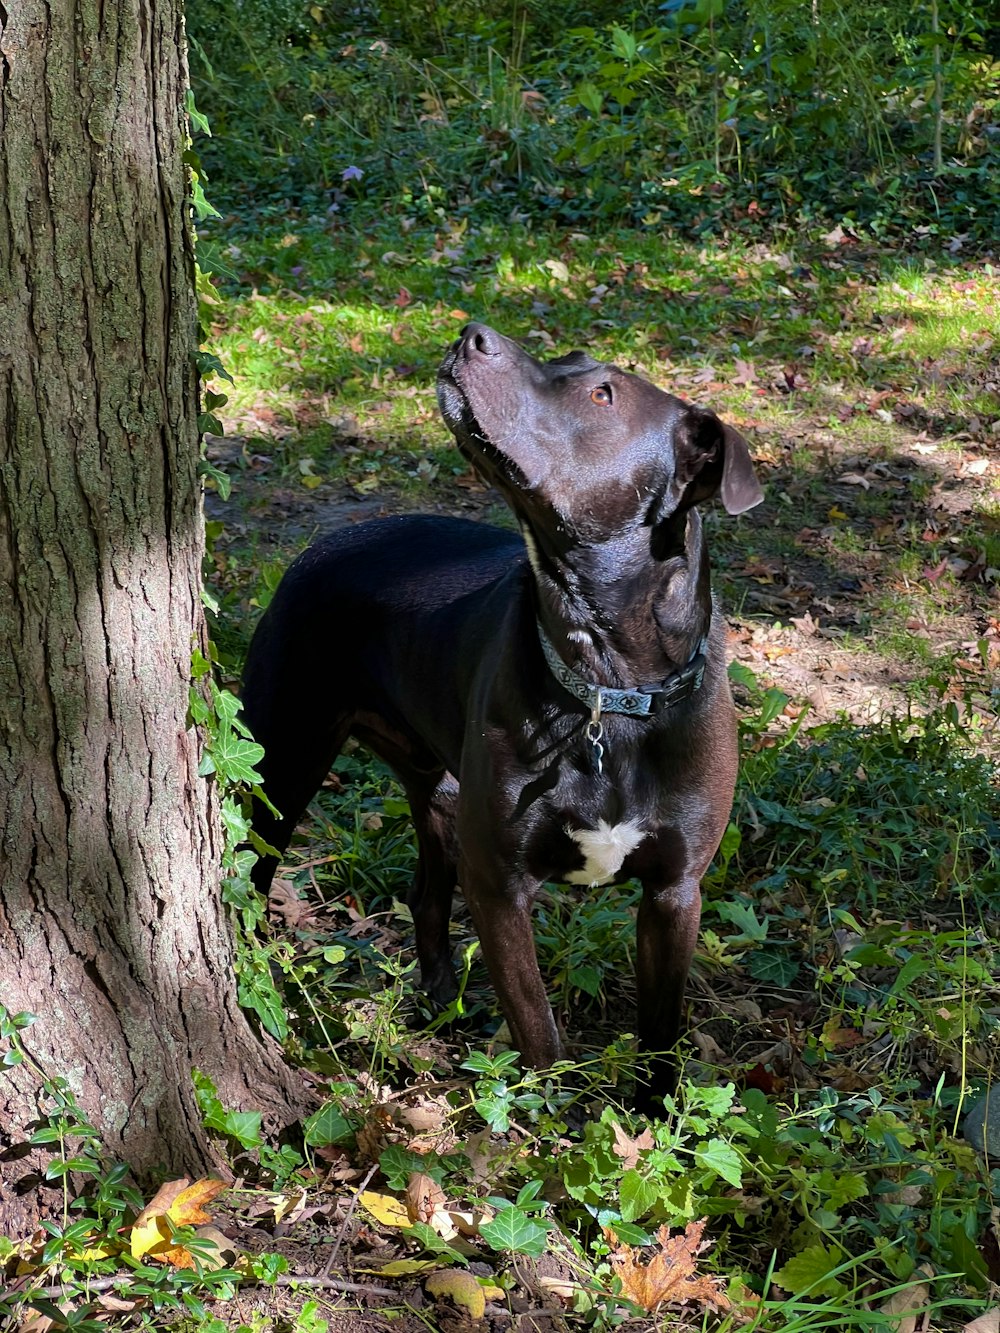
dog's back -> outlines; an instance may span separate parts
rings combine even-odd
[[[449,645],[451,653],[473,660],[479,639],[492,630],[528,571],[524,543],[518,534],[459,518],[411,515],[371,521],[330,534],[302,553],[289,567],[253,636],[243,682],[244,718],[266,753],[261,768],[266,794],[280,812],[281,820],[258,806],[254,828],[264,840],[283,848],[306,804],[317,790],[349,733],[358,736],[398,770],[457,767],[464,728],[465,701],[458,696],[464,674],[440,659],[441,645]],[[417,711],[425,719],[419,733],[408,723]],[[267,879],[273,864],[263,862],[257,879]],[[450,691],[441,689],[445,677],[455,683]]]

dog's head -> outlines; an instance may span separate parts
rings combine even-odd
[[[438,376],[438,396],[442,413],[463,452],[492,485],[501,490],[519,518],[533,526],[549,526],[552,519],[572,537],[598,543],[639,524],[654,528],[718,493],[728,512],[738,515],[763,499],[744,439],[711,412],[667,394],[640,377],[576,352],[543,363],[485,325],[469,324],[447,353]]]

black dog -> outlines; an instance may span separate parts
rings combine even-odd
[[[416,878],[409,897],[424,987],[442,1004],[456,994],[447,932],[453,889],[462,887],[516,1048],[531,1067],[546,1067],[564,1054],[536,960],[530,911],[540,884],[551,879],[584,888],[637,877],[643,885],[637,940],[638,1037],[655,1061],[637,1100],[645,1107],[672,1088],[684,988],[700,921],[700,882],[728,823],[737,765],[736,721],[727,682],[723,623],[712,604],[707,549],[696,505],[717,493],[735,515],[762,500],[744,440],[713,414],[578,351],[543,364],[488,327],[472,324],[449,350],[439,373],[440,408],[462,451],[511,504],[523,537],[460,519],[412,516],[375,521],[324,538],[292,563],[253,637],[243,683],[246,720],[265,750],[264,787],[282,818],[258,806],[254,828],[280,851],[350,733],[392,765],[409,798],[420,850]],[[258,865],[257,884],[270,881],[274,860]]]

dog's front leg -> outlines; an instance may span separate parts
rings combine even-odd
[[[537,887],[533,881],[522,879],[503,880],[478,872],[463,858],[460,867],[460,882],[479,938],[490,977],[509,1028],[513,1047],[519,1051],[524,1066],[543,1070],[563,1057],[563,1049],[538,965],[533,934],[531,911]]]
[[[668,886],[651,881],[643,881],[643,895],[637,920],[637,1022],[640,1051],[653,1053],[648,1081],[639,1081],[636,1093],[636,1108],[648,1114],[662,1109],[662,1098],[673,1091],[676,1083],[676,1063],[673,1051],[680,1033],[685,986],[698,934],[701,906],[700,882],[693,879],[684,879]]]

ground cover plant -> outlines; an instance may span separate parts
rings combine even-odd
[[[121,1168],[109,1169],[64,1086],[50,1085],[38,1133],[53,1146],[54,1178],[93,1180],[36,1245],[19,1249],[23,1287],[44,1287],[49,1311],[70,1291],[79,1321],[113,1298],[140,1322],[171,1308],[201,1330],[282,1317],[291,1328],[480,1319],[501,1329],[527,1307],[538,1327],[658,1326],[680,1318],[708,1327],[894,1326],[882,1309],[929,1311],[929,1327],[962,1328],[987,1303],[994,1271],[990,1166],[960,1134],[962,1111],[992,1075],[996,1037],[996,911],[1000,880],[995,753],[997,625],[995,277],[989,260],[868,248],[846,236],[734,238],[725,249],[613,232],[604,240],[538,228],[388,226],[329,235],[326,220],[264,213],[249,227],[234,215],[205,233],[227,270],[209,291],[212,343],[236,382],[215,381],[228,433],[208,439],[215,640],[223,676],[235,680],[249,628],[291,553],[329,525],[408,507],[505,517],[450,446],[434,412],[432,378],[440,350],[471,313],[543,347],[587,346],[719,408],[747,434],[768,487],[768,506],[712,533],[717,579],[730,610],[733,679],[743,716],[743,769],[731,827],[708,882],[687,1063],[675,1114],[660,1124],[638,1124],[628,1113],[634,892],[548,893],[538,905],[538,944],[578,1067],[566,1077],[523,1075],[494,1031],[495,1008],[467,921],[454,930],[468,973],[459,1016],[429,1014],[415,982],[403,896],[414,855],[405,802],[386,771],[357,749],[341,757],[267,904],[253,902],[233,865],[227,893],[246,926],[270,931],[240,955],[242,997],[312,1073],[319,1104],[300,1145],[270,1143],[259,1118],[223,1107],[209,1084],[200,1093],[207,1123],[229,1147],[244,1188],[220,1201],[137,1198]],[[253,781],[237,723],[210,747],[235,783]],[[18,1016],[6,1017],[7,1058],[17,1058]]]
[[[941,191],[939,213],[870,120],[891,174],[857,194],[866,217],[845,217],[844,200],[822,182],[792,181],[808,206],[748,210],[763,185],[779,198],[762,158],[747,176],[685,178],[683,201],[626,209],[624,188],[598,190],[636,145],[659,152],[621,90],[631,69],[652,80],[647,52],[619,43],[614,69],[597,61],[598,27],[573,37],[600,101],[566,107],[566,141],[617,116],[614,137],[589,164],[576,162],[575,195],[547,195],[533,184],[549,146],[527,104],[510,53],[495,67],[492,104],[523,120],[481,145],[460,120],[483,100],[466,98],[437,120],[431,93],[448,81],[436,66],[386,108],[373,82],[361,83],[371,117],[369,157],[359,156],[357,111],[322,87],[327,120],[289,162],[280,140],[237,142],[301,122],[328,20],[300,12],[300,45],[285,42],[287,11],[238,77],[274,122],[215,109],[219,138],[210,190],[222,215],[201,224],[206,344],[232,378],[209,377],[207,579],[220,686],[197,720],[209,729],[208,761],[229,789],[225,890],[240,936],[240,998],[301,1064],[316,1095],[301,1141],[277,1142],[258,1114],[225,1106],[207,1079],[198,1084],[205,1124],[227,1146],[237,1185],[168,1182],[155,1197],[105,1157],[69,1080],[40,1068],[36,1143],[51,1148],[45,1234],[0,1241],[1,1316],[19,1326],[29,1305],[58,1328],[962,1328],[996,1303],[994,1166],[962,1134],[962,1115],[993,1077],[996,1056],[1000,806],[995,768],[1000,663],[1000,379],[996,260],[973,214],[990,200],[954,201],[957,180],[983,184],[988,110],[968,32],[952,33],[953,54],[967,54],[980,154]],[[569,1039],[573,1069],[527,1076],[496,1032],[496,1011],[468,921],[459,916],[453,934],[466,985],[453,1014],[427,1011],[415,977],[403,899],[415,855],[403,795],[362,749],[344,753],[265,904],[247,889],[240,794],[254,781],[252,747],[224,687],[235,684],[253,621],[288,561],[313,536],[335,525],[402,508],[459,512],[505,522],[498,499],[476,481],[439,424],[432,379],[443,348],[468,317],[484,318],[535,349],[583,347],[713,406],[749,438],[767,490],[767,503],[733,524],[709,518],[716,584],[728,610],[734,686],[742,713],[742,775],[731,824],[707,884],[682,1087],[671,1115],[652,1125],[628,1112],[634,891],[568,892],[556,886],[538,903],[538,949]],[[375,129],[423,95],[431,121],[463,148],[464,187],[442,169],[418,191]],[[0,1012],[0,1051],[20,1063],[31,1016]],[[677,39],[701,51],[725,36],[721,12]],[[233,78],[216,53],[199,101]],[[722,76],[702,70],[690,104],[700,108]],[[914,109],[907,154],[934,144]],[[371,49],[345,57],[352,78],[384,57]],[[249,77],[264,55],[278,68],[270,80]],[[432,33],[435,17],[388,14]],[[794,74],[804,104],[815,65]]]

